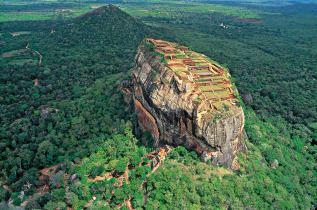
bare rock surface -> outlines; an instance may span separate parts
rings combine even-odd
[[[253,98],[251,94],[246,94],[243,98],[244,101],[251,102],[253,101]]]
[[[238,153],[242,152],[247,154],[247,149],[245,145],[243,132],[244,130],[244,113],[242,107],[238,105],[230,98],[225,102],[231,106],[218,107],[220,99],[218,100],[217,105],[211,100],[197,100],[199,95],[197,85],[193,82],[184,81],[168,64],[162,62],[161,56],[155,54],[150,50],[141,44],[136,55],[135,60],[136,66],[132,73],[132,78],[134,86],[133,100],[135,105],[135,111],[138,117],[139,123],[142,131],[150,131],[155,141],[156,146],[167,144],[173,146],[177,146],[182,145],[188,149],[196,151],[202,161],[207,162],[208,160],[215,165],[224,165],[237,170],[240,167],[236,160]],[[225,81],[227,85],[229,81]]]
[[[278,160],[277,159],[273,159],[275,160],[271,163],[271,168],[274,169],[276,169],[279,164]]]

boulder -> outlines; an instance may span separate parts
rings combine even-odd
[[[276,158],[271,164],[271,168],[274,169],[276,169],[279,164],[278,160]]]
[[[70,184],[76,183],[74,182],[76,181],[78,177],[77,174],[73,174],[70,178]]]
[[[41,112],[40,116],[41,118],[45,118],[49,117],[50,113],[51,111],[52,113],[52,108],[51,108],[47,105],[41,105],[39,108],[39,109]]]
[[[248,102],[252,102],[253,100],[252,95],[250,94],[246,94],[243,98],[244,101]]]

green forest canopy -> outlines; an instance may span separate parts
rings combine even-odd
[[[263,16],[264,24],[248,24],[230,21],[227,16],[220,14],[203,14],[198,16],[193,13],[187,13],[176,20],[165,18],[145,17],[140,20],[154,23],[162,27],[155,28],[146,25],[114,7],[109,7],[96,14],[73,21],[43,21],[9,22],[1,23],[1,53],[25,49],[27,44],[43,56],[42,66],[38,66],[38,54],[28,53],[1,59],[1,75],[0,82],[1,100],[0,143],[0,160],[1,178],[13,192],[1,188],[0,199],[4,201],[12,197],[15,205],[20,205],[21,201],[18,197],[21,191],[25,191],[25,197],[34,196],[27,209],[37,208],[52,209],[69,205],[80,210],[96,194],[96,201],[88,208],[100,210],[104,203],[110,206],[121,205],[124,199],[130,198],[134,208],[209,208],[211,203],[216,208],[238,208],[242,206],[256,208],[313,208],[316,204],[316,104],[316,67],[313,62],[316,50],[311,44],[315,39],[310,31],[317,29],[313,23],[314,11],[311,7],[300,6],[296,8],[273,8],[272,13],[280,12],[284,14],[277,22],[276,15]],[[134,65],[133,59],[138,45],[145,36],[179,42],[228,65],[242,95],[250,93],[254,101],[245,102],[247,139],[248,157],[240,156],[240,171],[233,173],[221,167],[206,165],[198,160],[196,154],[181,147],[174,149],[160,168],[149,177],[147,187],[138,191],[140,184],[150,172],[150,167],[137,167],[129,172],[129,184],[125,183],[120,188],[113,179],[95,182],[87,180],[114,171],[123,172],[125,163],[137,164],[152,149],[149,135],[139,133],[136,118],[129,105],[124,103],[120,89],[122,80],[129,80],[129,71]],[[63,162],[55,175],[39,181],[40,170]],[[44,195],[33,194],[45,184],[51,187]],[[8,33],[18,30],[32,33],[13,37]],[[73,184],[65,176],[78,175],[77,179]],[[230,26],[228,30],[218,26],[222,22]],[[295,28],[290,19],[298,22]],[[307,11],[305,17],[301,16],[302,11]],[[281,20],[285,27],[280,29]],[[279,166],[273,166],[276,159]],[[132,149],[122,150],[125,146]],[[38,86],[33,82],[38,79]],[[67,185],[70,191],[65,191]]]

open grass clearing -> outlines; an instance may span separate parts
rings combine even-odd
[[[26,64],[31,65],[37,65],[37,60],[31,59],[15,59],[11,61],[10,60],[9,64],[14,65],[22,66]]]
[[[195,2],[189,2],[167,1],[155,0],[150,2],[146,1],[138,1],[138,5],[132,2],[125,2],[113,5],[118,6],[124,11],[137,18],[142,18],[151,17],[158,18],[177,19],[188,14],[202,14],[221,13],[227,15],[232,15],[238,17],[235,19],[257,19],[261,18],[260,15],[264,13],[253,9],[249,9],[239,6],[230,6],[214,4],[207,4]],[[38,20],[55,20],[60,16],[64,18],[73,18],[96,8],[107,5],[107,3],[96,4],[95,2],[82,2],[80,5],[76,3],[67,0],[62,3],[68,4],[67,8],[63,8],[49,9],[49,7],[40,10],[36,5],[40,3],[49,5],[56,2],[56,0],[45,0],[35,3],[31,3],[34,7],[22,12],[19,10],[22,5],[30,5],[30,3],[22,2],[6,2],[0,5],[7,6],[16,6],[17,8],[16,12],[1,10],[0,15],[0,22],[9,21]]]

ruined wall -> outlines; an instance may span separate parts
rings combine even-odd
[[[195,101],[198,95],[192,94],[194,87],[192,83],[183,81],[169,68],[160,61],[160,56],[154,56],[151,51],[140,45],[135,59],[136,65],[133,71],[132,76],[134,87],[134,96],[135,108],[142,130],[150,131],[155,141],[156,147],[160,144],[168,144],[174,146],[182,145],[189,149],[194,150],[198,153],[202,161],[211,160],[212,164],[216,165],[220,164],[233,168],[237,168],[232,166],[238,152],[248,153],[243,139],[244,119],[243,109],[237,105],[229,108],[226,117],[220,117],[216,118],[217,111],[210,112],[211,107],[210,104],[204,101],[200,102]]]

